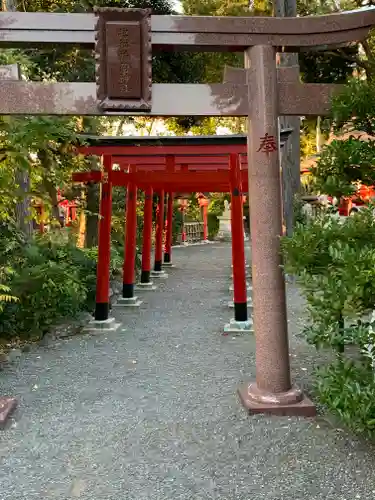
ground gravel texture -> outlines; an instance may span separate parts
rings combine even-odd
[[[222,329],[233,313],[226,305],[229,299],[230,249],[228,243],[174,249],[175,269],[170,270],[168,280],[161,284],[159,292],[143,292],[144,303],[138,311],[114,311],[124,327],[114,334],[98,336],[78,336],[32,348],[12,368],[0,373],[0,394],[10,394],[19,397],[19,408],[8,428],[0,434],[0,500],[80,499],[87,500],[335,500],[375,499],[374,454],[369,444],[355,439],[345,431],[332,428],[321,419],[311,420],[284,418],[249,417],[239,404],[236,394],[237,386],[254,375],[254,340],[250,337],[221,336]],[[293,376],[307,388],[315,354],[298,337],[292,336],[292,354]],[[303,304],[295,288],[288,287],[290,330],[296,334],[298,319],[303,315]]]

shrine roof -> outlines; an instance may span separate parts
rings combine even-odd
[[[80,139],[86,142],[88,146],[104,147],[119,146],[213,146],[218,145],[222,146],[227,145],[245,145],[247,141],[247,134],[218,135],[202,136],[99,136],[80,134]],[[293,129],[289,128],[280,131],[281,146],[287,140]]]

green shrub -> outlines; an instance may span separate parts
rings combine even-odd
[[[375,437],[375,380],[373,371],[361,363],[350,360],[336,360],[327,366],[321,367],[317,372],[317,376],[316,389],[319,394],[321,402],[327,406],[331,412],[340,417],[344,424],[357,433],[363,433],[371,437]]]
[[[208,215],[208,236],[210,240],[212,240],[217,236],[219,229],[220,222],[219,221],[218,216],[214,213],[209,212]]]
[[[182,213],[178,208],[178,203],[175,203],[174,208],[174,214],[172,228],[172,241],[175,245],[178,241],[178,237],[181,233],[182,231],[183,217]]]
[[[0,239],[0,246],[13,249],[6,254],[6,260],[13,265],[12,273],[8,273],[1,277],[3,291],[7,289],[7,295],[16,297],[17,302],[12,303],[7,300],[0,311],[0,337],[10,338],[15,335],[28,336],[42,335],[60,320],[66,317],[73,317],[80,311],[93,309],[95,302],[97,256],[97,247],[86,249],[77,248],[68,230],[54,232],[37,237],[27,244],[18,238],[18,235],[11,232],[7,245]],[[123,252],[112,246],[110,274],[111,278],[118,274],[123,262]]]
[[[371,207],[343,220],[329,214],[323,214],[302,224],[297,224],[292,238],[282,238],[282,245],[286,271],[297,276],[307,300],[313,334],[310,338],[316,346],[323,345],[337,346],[338,329],[343,335],[345,321],[373,310],[375,305],[375,220]]]
[[[374,374],[375,364],[375,317],[374,312],[370,320],[365,319],[375,308],[375,220],[373,206],[343,220],[327,213],[297,225],[292,237],[281,239],[286,271],[296,275],[307,301],[308,323],[304,330],[307,341],[317,348],[331,349],[334,362],[317,370],[316,391],[321,401],[347,425],[355,431],[375,435],[375,380]]]
[[[42,335],[62,317],[73,317],[86,305],[87,288],[80,278],[79,271],[68,264],[48,261],[42,264],[22,269],[12,283],[12,289],[20,301],[13,305],[8,312],[13,313],[14,329],[19,332]],[[8,327],[10,322],[9,318]]]

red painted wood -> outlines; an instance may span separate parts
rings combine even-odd
[[[145,191],[144,218],[143,235],[142,258],[142,271],[150,272],[151,268],[151,260],[152,238],[152,232],[153,210],[153,191],[152,187],[148,187]]]
[[[155,262],[162,262],[163,246],[164,219],[164,190],[160,190],[159,195],[157,211],[156,237],[155,240]]]
[[[239,166],[238,159],[236,154],[230,154],[230,161],[231,187],[231,219],[232,241],[232,253],[233,275],[234,297],[234,303],[244,303],[247,301],[246,282],[245,256],[244,241],[243,208],[241,178],[239,174]]]
[[[125,240],[125,254],[123,268],[123,283],[129,285],[134,284],[135,278],[135,269],[136,247],[137,212],[137,186],[133,183],[129,183],[127,188],[126,203],[126,217]]]
[[[191,193],[195,192],[199,190],[206,191],[221,193],[230,193],[230,187],[229,183],[225,184],[218,184],[208,183],[204,184],[200,183],[201,184],[175,184],[171,186],[167,186],[168,190],[170,189],[174,192],[178,192]],[[159,191],[162,189],[166,189],[166,186],[162,183],[155,184],[151,184],[151,185],[154,189],[155,191]],[[138,188],[144,190],[150,185],[147,183],[138,183]],[[247,183],[243,188],[245,192],[247,189]]]
[[[229,165],[229,154],[213,155],[192,154],[183,156],[179,155],[161,155],[157,156],[148,154],[149,155],[130,156],[132,155],[117,155],[113,156],[113,163],[117,164],[125,168],[128,165],[136,165],[140,164],[151,165],[166,165],[168,156],[173,156],[174,158],[175,165],[187,164],[192,165],[197,164],[217,164],[227,166]],[[241,155],[241,162],[247,163],[247,155]]]
[[[148,156],[167,155],[211,155],[216,154],[223,155],[227,155],[231,153],[242,154],[247,154],[247,144],[237,145],[231,145],[226,145],[176,145],[144,146],[140,145],[136,146],[84,146],[76,148],[76,152],[85,155],[100,155],[120,156],[124,154],[128,156],[137,156],[144,155]]]
[[[172,237],[173,215],[173,193],[169,191],[168,197],[167,210],[166,229],[166,233],[165,252],[171,256],[172,241]]]
[[[202,209],[203,211],[203,239],[204,241],[208,240],[208,205],[203,205]]]
[[[128,182],[133,182],[137,184],[140,182],[147,182],[151,184],[163,183],[167,186],[168,185],[188,183],[188,182],[196,184],[208,182],[215,182],[220,183],[225,182],[229,182],[229,172],[224,171],[212,172],[200,172],[202,171],[194,172],[159,172],[145,171],[129,173],[118,171],[113,171],[111,179],[114,185],[127,185]]]
[[[110,262],[111,225],[112,199],[112,185],[109,181],[101,183],[101,192],[100,207],[99,211],[100,215],[98,226],[99,235],[98,238],[98,253],[97,276],[96,303],[109,303],[109,284]],[[108,172],[111,168],[111,157],[107,155],[103,157],[104,170]]]

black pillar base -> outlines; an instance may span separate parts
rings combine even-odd
[[[143,283],[150,283],[150,271],[141,270],[141,275],[140,282]]]
[[[247,302],[243,303],[234,303],[234,317],[235,321],[243,322],[248,320]]]
[[[133,298],[134,296],[134,284],[127,284],[123,283],[122,297],[125,298]]]
[[[154,271],[160,272],[161,270],[162,272],[162,261],[155,261],[154,266]]]
[[[96,303],[95,310],[94,319],[98,321],[103,321],[108,319],[109,315],[109,303]]]
[[[164,253],[164,263],[169,263],[171,262],[171,258],[169,253]]]

